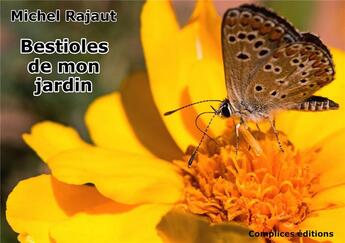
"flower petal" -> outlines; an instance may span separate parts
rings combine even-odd
[[[220,20],[211,2],[199,1],[192,17],[189,23],[183,30],[179,31],[173,11],[170,2],[166,1],[148,1],[143,8],[141,19],[141,34],[144,51],[150,79],[150,83],[156,105],[161,114],[167,111],[183,106],[197,98],[209,99],[222,98],[224,94],[224,81],[219,78],[208,80],[206,81],[212,83],[217,82],[213,87],[222,87],[216,95],[216,97],[211,97],[212,94],[206,89],[212,85],[200,85],[199,75],[194,75],[199,71],[204,73],[200,64],[197,70],[193,69],[201,60],[210,60],[216,63],[217,71],[221,70],[221,64],[220,31]],[[174,114],[174,117],[162,117],[170,133],[181,149],[184,150],[191,144],[195,143],[196,139],[200,137],[200,133],[196,128],[194,124],[196,110],[191,109]],[[192,97],[189,92],[195,85],[204,87],[201,96],[194,92]],[[193,84],[193,87],[188,87],[188,84]],[[160,37],[156,38],[159,32]],[[168,15],[164,18],[162,15]]]
[[[336,71],[336,76],[334,81],[329,85],[321,89],[321,90],[315,94],[327,97],[339,103],[340,109],[335,111],[319,112],[309,112],[291,111],[283,112],[277,116],[277,128],[288,134],[290,140],[299,148],[304,148],[309,147],[320,141],[328,135],[336,131],[345,127],[344,123],[345,117],[345,98],[344,94],[345,86],[345,52],[335,49],[331,49],[333,55]]]
[[[310,205],[311,211],[329,208],[340,207],[344,207],[345,205],[345,184],[323,190],[315,195],[312,199],[311,206]]]
[[[103,149],[94,147],[67,151],[60,154],[48,161],[48,164],[54,176],[61,181],[70,184],[78,184],[93,183],[102,194],[118,202],[130,204],[145,203],[174,203],[180,198],[183,185],[182,178],[178,173],[175,167],[171,164],[159,159],[110,150]]]
[[[189,102],[198,101],[204,100],[209,98],[223,100],[226,96],[225,76],[224,78],[223,64],[219,60],[213,59],[204,59],[197,62],[190,68],[189,77],[188,89],[190,98]],[[213,122],[208,132],[214,136],[216,136],[223,133],[226,126],[227,119],[220,119],[217,117]],[[212,105],[217,109],[221,102],[214,102],[210,103],[208,102],[192,107],[196,115],[206,111],[213,111],[210,107]],[[201,134],[198,130],[193,123],[189,130],[194,134],[199,134],[196,136],[199,141]],[[204,124],[200,126],[205,129],[206,125],[208,124],[207,119],[200,117]],[[209,119],[212,115],[211,113],[209,116],[210,117],[204,116]],[[193,118],[188,118],[193,121]],[[191,113],[190,111],[187,112]]]
[[[140,142],[156,156],[165,160],[171,161],[182,157],[182,153],[166,128],[154,103],[146,73],[139,72],[130,76],[121,86],[121,100],[127,115],[129,122]]]
[[[150,204],[136,207],[136,208],[128,212],[121,214],[89,214],[81,213],[55,226],[51,231],[52,238],[57,242],[73,243],[78,242],[82,243],[93,242],[124,242],[128,243],[147,242],[163,242],[157,233],[156,226],[164,215],[172,207],[168,205],[160,205]]]
[[[148,36],[144,36],[145,44],[147,47],[157,51],[157,46],[165,42],[169,42],[171,36],[175,35],[178,31],[179,27],[171,2],[167,0],[157,2],[153,0],[148,0],[145,4],[142,10],[141,16],[142,24],[141,28],[143,28],[142,35],[150,35]],[[164,26],[164,28],[161,27]]]
[[[195,39],[194,44],[198,45],[196,50],[198,59],[204,58],[207,59],[214,59],[220,62],[222,58],[221,47],[221,19],[217,12],[214,5],[212,1],[208,0],[198,0],[190,20],[185,29],[194,29]]]
[[[224,72],[224,68],[222,60],[221,45],[221,19],[216,10],[212,1],[199,0],[196,4],[194,11],[188,24],[182,29],[181,34],[186,40],[181,46],[183,53],[191,53],[191,60],[189,68],[186,66],[182,73],[187,77],[181,77],[185,82],[188,93],[190,98],[190,102],[193,102],[208,99],[222,99],[226,96],[226,92]],[[193,136],[199,140],[202,135],[197,129],[193,122],[196,115],[206,111],[212,111],[210,105],[217,107],[220,103],[205,103],[193,107],[195,114],[191,112],[188,114],[181,113],[185,118],[185,123]],[[226,119],[215,119],[212,124],[209,130],[210,134],[214,133],[214,137],[224,132]],[[204,119],[200,116],[200,122],[205,128],[208,123],[208,119]],[[192,49],[196,52],[191,52]]]
[[[180,36],[186,40],[181,45],[181,52],[190,55],[190,66],[183,67],[181,70],[183,75],[181,78],[186,86],[186,92],[190,100],[181,99],[181,104],[189,103],[209,99],[222,99],[226,96],[226,92],[224,72],[221,49],[221,37],[220,33],[221,23],[221,19],[216,10],[212,1],[198,0],[189,22],[182,30]],[[202,135],[195,125],[194,122],[196,115],[206,111],[212,111],[210,105],[217,107],[220,103],[205,103],[193,107],[190,111],[186,111],[180,114],[184,117],[184,123],[193,136],[199,141]],[[212,136],[216,136],[222,133],[225,128],[226,119],[214,119],[212,125],[208,130]],[[205,129],[210,117],[200,117],[199,123],[201,128]]]
[[[339,208],[335,209],[331,209],[318,212],[310,216],[298,226],[301,230],[310,231],[324,232],[333,233],[333,237],[329,236],[330,237],[309,237],[319,241],[324,241],[336,243],[340,243],[345,242],[345,235],[344,226],[342,223],[345,216],[345,208]]]
[[[49,158],[63,151],[71,149],[87,147],[89,145],[81,139],[79,135],[73,128],[62,125],[61,124],[49,121],[46,121],[35,124],[32,128],[30,134],[23,134],[23,138],[26,143],[35,151],[42,160],[46,162]]]
[[[154,155],[167,160],[172,160],[181,157],[181,152],[168,132],[154,103],[149,86],[147,75],[141,72],[137,72],[126,79],[121,88],[121,93],[113,93],[99,98],[91,104],[86,114],[85,120],[91,137],[95,144],[101,147],[119,150],[145,155]]]
[[[89,133],[94,143],[101,147],[114,149],[126,151],[144,155],[153,155],[139,141],[134,132],[126,115],[119,93],[113,93],[101,97],[95,100],[89,107],[86,113],[86,117],[85,118]]]
[[[10,225],[14,231],[20,234],[19,239],[24,242],[28,242],[27,240],[31,239],[35,242],[45,243],[50,242],[49,233],[50,227],[60,221],[62,221],[79,212],[83,212],[98,205],[111,202],[111,200],[107,199],[97,192],[94,187],[69,185],[60,182],[48,175],[43,175],[20,181],[10,194],[7,201],[6,217]],[[129,210],[131,206],[112,203],[114,208],[118,207],[119,211],[124,211]]]
[[[180,102],[181,96],[184,86],[178,78],[178,66],[180,65],[176,53],[180,53],[179,47],[179,41],[177,37],[178,33],[178,26],[170,1],[147,1],[144,6],[141,15],[141,36],[145,57],[146,63],[148,70],[151,88],[155,102],[160,114],[173,109],[177,108],[181,106]],[[186,128],[180,112],[173,117],[162,117],[163,120],[172,136],[178,145],[182,150],[186,149],[188,145],[192,143],[193,138]]]
[[[313,162],[312,166],[316,173],[320,174],[319,182],[323,189],[345,183],[345,162],[344,164],[345,152],[344,148],[345,140],[345,129],[343,129],[329,136],[325,139],[316,145],[311,151],[315,151],[317,153]]]

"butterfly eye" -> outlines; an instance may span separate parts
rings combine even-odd
[[[221,109],[221,115],[228,118],[229,117],[231,116],[231,112],[228,106],[228,105],[225,104]]]

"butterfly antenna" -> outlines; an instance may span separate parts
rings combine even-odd
[[[217,144],[218,144],[215,139],[211,137],[204,131],[200,128],[198,124],[198,120],[202,115],[207,114],[213,114],[216,112],[204,112],[200,113],[196,118],[195,121],[195,125],[201,133],[205,134],[205,136],[206,136],[211,140]]]
[[[203,130],[203,134],[201,139],[198,145],[193,152],[188,162],[188,167],[191,167],[192,164],[199,149],[199,148],[203,141],[206,135],[207,135],[207,131],[211,124],[213,120],[216,115],[216,113],[214,113],[209,122],[205,130],[204,132]]]
[[[164,113],[164,116],[167,116],[172,114],[175,113],[175,112],[188,107],[198,104],[208,102],[224,102],[221,100],[202,100],[204,101],[200,101],[186,105],[181,107],[174,110],[169,111]]]

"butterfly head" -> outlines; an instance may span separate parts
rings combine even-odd
[[[215,111],[217,115],[224,118],[228,118],[231,117],[234,112],[234,110],[228,99],[224,99],[226,100],[223,100],[218,109],[216,110]]]

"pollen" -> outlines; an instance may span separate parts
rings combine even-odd
[[[243,223],[255,231],[266,232],[274,230],[279,231],[297,231],[297,225],[310,215],[309,206],[315,191],[319,188],[317,175],[311,169],[310,165],[313,160],[313,152],[303,153],[295,149],[293,145],[283,133],[279,132],[279,137],[285,152],[280,151],[273,130],[265,133],[258,131],[251,131],[258,145],[250,145],[242,135],[238,149],[236,150],[236,139],[233,126],[229,125],[226,131],[214,141],[209,139],[204,142],[192,166],[188,168],[187,162],[193,148],[188,149],[182,160],[174,161],[181,169],[185,184],[184,197],[180,204],[192,213],[208,217],[211,223],[234,222]],[[262,147],[263,154],[256,153],[255,146]]]

